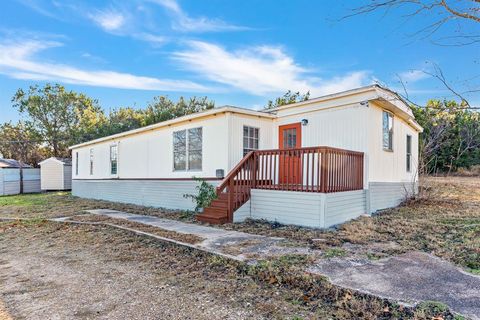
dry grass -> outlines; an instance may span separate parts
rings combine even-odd
[[[462,177],[451,177],[449,178],[427,178],[422,180],[423,197],[409,201],[402,206],[386,210],[371,217],[362,217],[342,225],[336,230],[325,231],[291,226],[287,226],[258,221],[250,221],[240,224],[228,224],[225,228],[263,235],[283,237],[323,250],[344,249],[351,254],[360,254],[375,259],[412,250],[419,250],[432,253],[438,256],[449,260],[475,273],[480,272],[480,178]]]
[[[191,244],[195,244],[204,241],[205,239],[201,237],[191,234],[180,233],[173,231],[166,230],[156,227],[136,222],[129,221],[121,219],[111,218],[106,216],[92,214],[84,215],[74,216],[68,220],[83,222],[94,222],[107,223],[115,225],[134,229],[155,235],[162,237],[171,239],[185,243]]]
[[[269,261],[261,261],[256,265],[247,265],[198,251],[101,225],[77,225],[53,223],[41,219],[0,223],[0,249],[3,259],[8,259],[12,264],[18,258],[25,267],[23,260],[42,262],[42,272],[50,274],[48,268],[54,268],[57,273],[64,269],[67,275],[73,270],[77,273],[70,276],[77,281],[85,281],[79,284],[48,282],[48,287],[34,281],[26,281],[20,276],[20,282],[28,284],[18,301],[10,293],[7,297],[19,315],[28,310],[24,305],[30,295],[36,307],[41,304],[51,312],[61,314],[84,308],[83,302],[93,296],[105,308],[99,313],[91,313],[95,310],[82,311],[90,318],[107,317],[112,310],[118,313],[126,312],[125,317],[134,314],[138,317],[160,318],[176,309],[173,318],[183,317],[205,319],[205,314],[199,315],[200,308],[204,310],[206,300],[211,312],[243,312],[242,318],[293,319],[429,319],[439,315],[444,319],[454,319],[453,315],[444,307],[424,305],[416,309],[406,308],[385,300],[339,288],[320,277],[307,275],[302,271],[308,257],[295,255],[282,257]],[[115,278],[115,283],[137,294],[129,297],[130,304],[115,304],[118,295],[125,296],[112,285],[111,278]],[[69,304],[62,303],[63,296],[79,298],[70,300]],[[172,288],[176,294],[172,297],[164,288]],[[33,298],[41,292],[42,300]],[[59,299],[58,303],[52,303],[54,299]],[[78,291],[78,285],[85,289]],[[104,290],[111,290],[106,295]]]

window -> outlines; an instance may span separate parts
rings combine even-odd
[[[79,161],[79,155],[77,151],[75,154],[75,174],[78,175],[79,171],[79,164],[78,159]]]
[[[93,175],[93,168],[94,162],[93,164],[94,158],[94,156],[93,149],[90,149],[90,175]]]
[[[297,130],[296,128],[293,128],[289,129],[284,129],[283,132],[283,148],[286,149],[291,149],[296,148],[297,138]]]
[[[411,172],[411,167],[412,149],[412,137],[411,135],[407,135],[406,140],[406,168],[407,172]]]
[[[243,156],[245,156],[248,152],[259,149],[259,129],[257,128],[245,126],[243,128]]]
[[[177,131],[173,133],[173,142],[174,164],[174,171],[191,170],[202,170],[202,127],[198,128],[194,128],[186,130]]]
[[[383,114],[383,148],[384,150],[393,151],[393,115],[388,112],[384,111]]]
[[[118,170],[118,145],[113,145],[111,146],[110,147],[110,163],[111,175],[116,175]]]

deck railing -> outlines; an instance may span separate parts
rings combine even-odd
[[[328,193],[363,189],[363,169],[364,153],[329,147],[306,147],[308,148],[261,150],[253,151],[247,154],[229,173],[217,189],[217,196],[227,193],[228,199],[228,214],[231,222],[233,216],[233,212],[250,199],[250,192],[251,188],[262,189]]]

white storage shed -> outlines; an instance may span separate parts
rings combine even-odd
[[[62,158],[52,157],[47,159],[46,159],[39,163],[40,167],[41,177],[41,190],[45,191],[54,190],[71,190],[72,178],[72,162],[70,158]]]

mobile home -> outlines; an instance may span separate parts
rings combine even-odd
[[[330,227],[361,215],[397,205],[406,197],[417,191],[418,135],[422,129],[415,121],[413,113],[405,102],[395,93],[379,86],[374,85],[324,96],[268,110],[258,111],[228,106],[213,109],[72,146],[73,170],[72,194],[77,196],[174,209],[193,209],[194,203],[182,195],[195,193],[196,177],[205,179],[217,187],[218,199],[196,217],[200,220],[213,223],[240,221],[246,218],[266,219],[283,223],[322,228]]]

